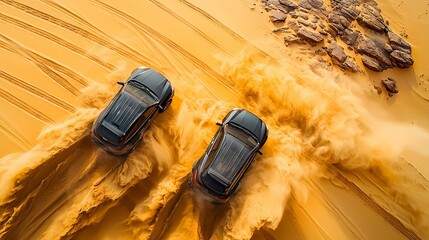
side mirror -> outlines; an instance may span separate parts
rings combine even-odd
[[[263,152],[260,150],[258,150],[257,153],[261,155],[263,155]]]
[[[124,86],[124,82],[119,81],[116,83],[122,86]]]
[[[223,124],[218,122],[215,124],[218,126],[223,126]]]

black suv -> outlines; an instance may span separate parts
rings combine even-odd
[[[103,110],[94,123],[92,129],[92,138],[95,143],[104,150],[113,155],[118,156],[127,154],[131,152],[141,138],[142,134],[159,112],[163,112],[168,108],[172,101],[174,94],[174,88],[168,80],[162,75],[154,70],[145,67],[141,67],[134,70],[126,82],[118,82],[122,87],[107,107]]]
[[[237,187],[241,179],[253,161],[257,153],[262,154],[260,149],[266,142],[268,135],[268,129],[266,125],[262,120],[252,113],[243,109],[232,109],[226,116],[221,123],[217,123],[219,128],[204,154],[193,166],[190,185],[195,192],[199,192],[210,201],[214,203],[222,203],[226,202]]]

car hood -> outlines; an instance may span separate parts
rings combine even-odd
[[[241,110],[242,111],[237,111],[233,117],[231,118],[230,122],[240,126],[244,128],[249,131],[257,137],[260,144],[263,140],[265,134],[266,128],[266,127],[263,123],[257,116],[252,113],[247,111]]]
[[[168,81],[164,76],[155,71],[151,69],[149,69],[135,76],[132,80],[136,81],[142,84],[152,91],[160,100],[162,97],[163,91]]]

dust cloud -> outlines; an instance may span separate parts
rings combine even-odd
[[[187,187],[188,175],[193,163],[203,154],[205,149],[212,137],[216,119],[221,119],[227,113],[228,109],[224,106],[214,100],[204,99],[203,100],[189,101],[184,101],[180,108],[174,125],[175,133],[172,138],[173,142],[173,148],[176,151],[177,163],[169,169],[168,174],[150,193],[148,198],[144,201],[137,205],[131,214],[130,224],[135,226],[134,236],[145,239],[154,234],[161,234],[157,232],[153,233],[155,223],[160,225],[164,224],[158,218],[162,211],[176,194],[180,196]],[[137,228],[142,225],[146,228]]]
[[[285,62],[275,62],[258,54],[246,51],[234,58],[219,58],[225,77],[237,91],[238,105],[213,98],[202,98],[197,95],[195,84],[182,84],[188,94],[186,99],[177,96],[172,107],[151,126],[134,152],[125,159],[116,159],[104,153],[91,143],[88,135],[92,122],[119,89],[112,84],[91,84],[81,91],[81,106],[68,121],[46,128],[39,137],[39,144],[27,153],[8,155],[0,160],[2,181],[7,187],[1,188],[1,237],[7,239],[105,238],[106,234],[121,239],[187,238],[192,231],[198,237],[214,239],[250,239],[257,230],[270,229],[275,230],[279,225],[292,198],[304,203],[308,197],[307,181],[321,177],[335,180],[335,174],[355,173],[384,187],[385,195],[374,195],[374,200],[390,213],[386,218],[395,217],[410,230],[423,232],[427,217],[420,206],[424,206],[427,193],[427,182],[420,176],[409,176],[414,170],[401,157],[402,150],[411,142],[394,141],[384,132],[370,129],[364,122],[371,117],[360,101],[347,90],[347,79],[329,71],[316,62],[310,64],[312,70]],[[210,206],[189,193],[187,182],[192,165],[204,152],[216,129],[215,121],[220,121],[232,107],[243,107],[260,116],[269,126],[269,138],[263,149],[263,157],[258,157],[247,173],[236,194],[226,206]],[[427,132],[417,128],[405,135],[414,141],[427,139]],[[390,124],[395,131],[401,131],[401,127],[380,119],[378,124]],[[411,168],[405,175],[400,172],[404,167]],[[419,153],[428,156],[424,150]]]
[[[311,64],[313,71],[284,62],[278,63],[254,53],[244,52],[239,56],[231,59],[220,59],[224,75],[238,92],[240,107],[217,99],[201,98],[189,86],[187,99],[174,104],[144,135],[143,140],[132,154],[125,159],[115,159],[100,151],[90,142],[88,132],[95,118],[117,91],[113,84],[91,84],[82,91],[81,106],[68,121],[46,128],[39,137],[39,144],[27,153],[9,155],[1,159],[1,174],[3,183],[10,187],[3,187],[1,191],[2,226],[1,233],[3,238],[33,238],[52,239],[60,237],[71,238],[97,237],[87,230],[106,225],[122,233],[119,238],[125,239],[136,238],[141,239],[180,236],[180,231],[190,231],[186,226],[192,226],[199,237],[218,239],[250,239],[258,229],[275,229],[279,226],[291,197],[305,203],[308,193],[305,182],[318,177],[333,178],[332,171],[361,173],[384,187],[387,196],[374,196],[376,200],[405,226],[418,232],[422,230],[427,218],[420,207],[425,202],[427,186],[424,180],[416,184],[418,177],[411,181],[409,175],[402,174],[399,170],[410,166],[400,157],[403,150],[409,142],[393,141],[386,132],[372,130],[362,122],[370,117],[362,104],[344,85],[348,82],[317,64]],[[215,122],[220,120],[233,106],[246,108],[260,116],[269,126],[269,138],[263,149],[264,155],[256,160],[247,173],[236,194],[226,206],[210,206],[198,200],[190,202],[187,184],[192,164],[203,154],[216,129]],[[421,140],[428,137],[427,132],[417,128],[406,134],[408,139]],[[193,205],[193,213],[180,220],[175,212],[192,210],[182,204]],[[188,222],[183,229],[177,228],[172,234],[170,229],[175,221]],[[393,130],[401,131],[400,127],[386,121],[378,124],[390,124]],[[412,196],[409,192],[411,188],[422,195]],[[118,220],[116,224],[108,223],[112,218]],[[425,157],[428,152],[421,151]]]
[[[322,178],[356,196],[382,219],[375,226],[387,227],[398,238],[429,238],[428,192],[428,172],[419,173],[413,166],[422,166],[419,170],[427,171],[429,133],[425,129],[392,119],[378,106],[373,105],[362,88],[320,62],[299,59],[283,57],[277,46],[284,47],[283,41],[273,37],[265,15],[261,15],[249,1],[208,2],[183,0],[166,2],[157,0],[128,2],[90,1],[24,3],[8,0],[2,2],[1,22],[3,41],[1,55],[6,58],[1,86],[12,94],[4,94],[6,113],[30,113],[27,106],[34,106],[54,121],[58,114],[70,114],[65,121],[44,128],[31,151],[4,156],[0,160],[0,239],[257,239],[260,232],[268,239],[297,239],[287,233],[275,238],[276,231],[306,224],[302,219],[288,212],[291,203],[305,204],[313,193],[311,188]],[[217,129],[215,122],[220,121],[234,107],[246,108],[262,118],[270,126],[269,138],[262,150],[264,154],[255,160],[229,203],[221,206],[214,206],[204,201],[188,189],[189,174],[194,162],[201,157]],[[124,80],[130,69],[143,64],[159,67],[159,71],[172,81],[177,93],[170,108],[158,118],[144,134],[143,139],[129,156],[121,158],[112,157],[96,147],[89,135],[92,123],[120,88],[115,82]],[[370,222],[370,217],[363,215],[351,220],[338,208],[340,218],[334,219],[340,228],[362,220]],[[316,219],[314,225],[315,231],[327,232],[322,236],[334,238],[336,229]],[[355,226],[355,230],[345,237],[373,238],[378,229],[364,231]],[[15,94],[27,105],[17,104],[8,96]],[[40,124],[32,115],[22,125]],[[33,103],[33,94],[45,99],[43,103]],[[271,58],[264,51],[274,48],[277,56]],[[247,45],[251,49],[237,55],[236,51]],[[218,56],[216,61],[212,56],[220,51],[229,57]],[[253,41],[264,38],[269,44]],[[49,104],[57,105],[64,110],[56,109]],[[318,239],[310,234],[306,239]],[[247,3],[253,10],[244,8]],[[323,202],[329,199],[318,196]],[[9,124],[2,124],[1,130]]]
[[[306,198],[308,191],[302,181],[321,176],[330,178],[330,170],[362,173],[378,180],[393,200],[383,199],[378,201],[408,227],[424,229],[425,222],[419,222],[426,213],[419,206],[426,206],[427,188],[422,182],[428,182],[423,178],[403,174],[401,170],[409,166],[401,157],[402,150],[411,142],[397,140],[383,132],[372,130],[363,123],[369,116],[361,102],[351,94],[346,80],[323,68],[322,64],[312,63],[312,71],[284,62],[276,64],[255,54],[244,53],[238,58],[225,61],[223,68],[225,74],[243,94],[242,102],[244,106],[258,114],[270,127],[269,139],[264,149],[264,156],[257,160],[247,174],[236,196],[231,201],[229,209],[224,217],[224,227],[215,229],[214,239],[250,239],[255,230],[263,228],[277,229],[288,201],[292,195],[303,202]],[[421,129],[416,129],[404,136],[423,142],[428,139],[429,133]],[[422,196],[414,197],[413,192],[421,192]],[[405,130],[393,126],[391,130]],[[387,121],[378,124],[391,124]],[[426,151],[424,157],[429,157]]]

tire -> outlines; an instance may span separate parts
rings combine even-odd
[[[161,113],[167,110],[170,105],[172,101],[172,99],[169,99],[165,104],[162,109],[161,108],[159,112],[161,112]]]

